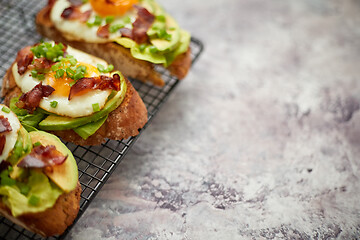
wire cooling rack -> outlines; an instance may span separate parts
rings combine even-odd
[[[79,214],[73,225],[74,225],[107,180],[116,167],[144,129],[148,126],[152,119],[179,82],[177,79],[171,76],[163,68],[158,69],[166,83],[164,87],[160,88],[131,79],[133,85],[142,98],[148,110],[148,122],[140,132],[138,136],[120,141],[107,140],[106,143],[100,146],[88,147],[79,146],[69,143],[66,144],[72,152],[78,164],[79,174],[79,178],[82,188]],[[42,37],[35,31],[34,20],[35,14],[43,7],[46,1],[28,0],[0,0],[0,78],[2,78],[14,59],[18,50],[25,46],[33,44],[39,41]],[[0,217],[0,239],[13,240],[44,239],[40,236],[28,231],[4,218]],[[193,63],[196,61],[203,49],[202,43],[194,38],[191,41],[192,59]],[[71,227],[70,226],[63,235],[49,238],[47,239],[64,239]]]

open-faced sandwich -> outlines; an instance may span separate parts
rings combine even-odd
[[[150,81],[156,85],[163,86],[164,82],[160,75],[154,69],[155,64],[162,65],[169,70],[171,74],[180,79],[185,77],[191,65],[190,45],[190,34],[179,27],[178,23],[153,0],[49,0],[48,5],[39,12],[36,19],[37,29],[42,35],[59,42],[65,43],[76,48],[102,58],[111,63],[126,76],[136,78],[142,81]]]
[[[34,128],[51,132],[65,140],[80,145],[97,145],[104,142],[106,138],[117,140],[125,139],[138,134],[147,121],[147,111],[143,102],[129,81],[119,72],[113,70],[113,65],[108,65],[105,61],[60,43],[46,42],[32,46],[26,47],[19,51],[16,59],[5,75],[3,83],[2,94],[5,98],[5,102],[18,117],[25,128],[30,129]]]
[[[0,214],[17,224],[33,232],[46,236],[50,236],[62,234],[68,226],[72,224],[78,213],[81,189],[78,179],[78,171],[76,162],[72,154],[66,146],[55,136],[46,132],[40,131],[36,131],[28,132],[20,123],[17,117],[9,108],[4,105],[0,104]]]

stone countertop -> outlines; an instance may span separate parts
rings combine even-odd
[[[160,0],[162,4],[178,21],[183,28],[187,29],[204,43],[206,49],[187,77],[177,88],[104,186],[69,235],[69,239],[103,239],[107,240],[124,239],[342,239],[355,238],[360,235],[360,108],[360,4],[358,0],[330,1],[313,0],[293,1],[238,0],[174,0],[170,1]]]

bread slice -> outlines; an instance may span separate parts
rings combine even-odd
[[[36,213],[29,213],[21,215],[17,217],[13,217],[9,208],[0,200],[0,214],[4,216],[13,222],[23,227],[28,230],[41,235],[45,237],[49,236],[60,235],[72,224],[76,217],[79,210],[79,204],[80,200],[81,188],[79,181],[77,187],[72,191],[68,193],[64,193],[58,198],[53,207],[46,210],[42,212]]]
[[[85,140],[82,138],[72,130],[53,131],[52,133],[58,136],[64,140],[79,145],[98,145],[105,142],[106,138],[117,140],[125,139],[132,136],[136,136],[141,128],[147,123],[147,109],[136,90],[134,88],[128,79],[126,79],[127,91],[124,99],[120,106],[109,114],[107,119],[103,125],[91,136]],[[4,77],[1,92],[5,104],[9,106],[11,98],[17,97],[22,93],[20,89],[16,84],[12,72],[12,65],[7,71]]]
[[[133,58],[129,50],[121,45],[112,42],[106,43],[90,43],[79,41],[71,41],[66,39],[61,32],[57,30],[50,20],[50,15],[51,7],[47,6],[40,10],[36,17],[36,26],[39,33],[48,38],[58,42],[62,42],[80,50],[101,58],[114,65],[115,69],[119,70],[126,76],[137,79],[144,82],[148,82],[149,81],[158,86],[163,86],[165,83],[160,74],[154,70],[155,64],[146,61]],[[190,46],[186,52],[178,56],[168,68],[171,74],[175,76],[179,79],[183,79],[187,74],[190,68],[192,60],[191,59],[191,52]]]

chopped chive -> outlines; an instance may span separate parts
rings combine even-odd
[[[97,68],[100,72],[104,72],[105,70],[104,66],[101,64],[97,64]]]
[[[168,29],[172,31],[175,30],[177,29],[174,27],[171,27]]]
[[[32,70],[31,72],[31,76],[34,78],[38,78],[37,77],[38,74],[36,70]]]
[[[72,57],[72,59],[71,57],[69,61],[72,66],[75,66],[77,64],[77,60],[76,59]]]
[[[106,24],[109,24],[113,22],[114,21],[114,17],[112,16],[108,16],[105,18]]]
[[[145,49],[146,47],[146,44],[141,44],[139,45],[139,49],[142,53]]]
[[[95,16],[95,18],[93,24],[97,26],[100,25],[101,25],[103,19],[99,16]]]
[[[71,87],[77,82],[75,81],[71,82],[69,84],[70,88]]]
[[[30,187],[30,186],[23,184],[22,183],[19,187],[20,189],[20,193],[26,196],[29,192],[31,188]]]
[[[99,103],[96,103],[92,104],[92,105],[94,113],[95,112],[101,111],[100,110],[100,108]]]
[[[109,66],[108,64],[107,71],[108,72],[110,72],[114,70],[114,67],[111,63]]]
[[[171,41],[172,37],[172,35],[168,34],[164,39],[168,41]]]
[[[42,81],[43,80],[45,79],[45,75],[43,74],[38,74],[37,76],[38,80]]]
[[[8,167],[9,172],[12,172],[13,171],[13,167],[11,166]]]
[[[125,26],[123,25],[125,24],[120,23],[116,24],[110,25],[109,30],[110,33],[114,33]]]
[[[86,22],[86,24],[88,27],[92,27],[93,25],[94,24],[90,22]]]
[[[10,113],[10,109],[4,106],[2,107],[2,111],[6,113]]]
[[[149,49],[150,53],[157,53],[158,51],[158,49],[154,46],[150,46]]]
[[[156,19],[162,22],[165,22],[166,20],[165,16],[163,15],[160,15],[156,16]]]
[[[34,206],[38,205],[39,201],[40,203],[40,198],[35,195],[31,195],[28,201],[29,204]]]
[[[52,101],[51,100],[50,105],[52,108],[56,108],[58,104],[58,102],[56,101]]]
[[[127,16],[123,18],[123,21],[126,23],[131,23],[131,20],[129,16]]]
[[[77,72],[76,74],[75,72],[74,79],[74,80],[78,80],[82,78],[84,78],[84,74],[81,72]]]
[[[75,73],[72,69],[68,67],[67,69],[66,67],[66,73],[68,77],[73,79],[73,76]]]
[[[51,66],[51,69],[54,71],[58,70],[61,65],[61,63],[59,62]]]
[[[34,143],[33,146],[36,147],[43,145],[38,141]]]
[[[65,72],[65,70],[61,69],[59,69],[55,71],[55,78],[57,79],[63,77],[63,76]]]
[[[0,183],[0,185],[3,185],[12,186],[16,184],[16,180],[9,178],[11,177],[5,176],[7,177],[2,177]]]

